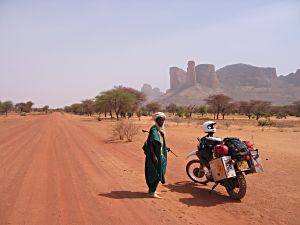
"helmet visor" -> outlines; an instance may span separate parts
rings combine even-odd
[[[214,124],[210,124],[206,127],[211,130],[212,129],[214,129]]]

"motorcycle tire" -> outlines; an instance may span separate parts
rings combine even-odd
[[[199,173],[200,161],[196,159],[189,161],[186,166],[186,172],[188,176],[193,182],[203,184],[205,185],[206,184],[209,182],[206,177],[206,176],[205,172],[202,177],[198,177],[197,174]],[[195,168],[191,171],[192,165],[193,167],[196,163],[198,166],[198,168],[197,167]],[[204,178],[202,181],[201,178]],[[198,169],[198,171],[196,170]]]
[[[232,178],[226,182],[225,186],[226,190],[231,198],[235,200],[239,200],[243,198],[246,194],[247,184],[246,185],[246,180],[243,174],[242,173],[238,173],[236,177]]]

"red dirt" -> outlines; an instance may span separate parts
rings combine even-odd
[[[43,224],[149,224],[299,224],[300,218],[299,169],[300,171],[299,132],[280,132],[276,130],[254,131],[250,129],[240,130],[220,130],[220,136],[238,136],[244,138],[254,136],[256,145],[261,149],[265,173],[246,176],[248,188],[246,196],[242,201],[231,201],[223,187],[217,187],[215,193],[207,194],[212,185],[205,186],[193,184],[185,174],[185,155],[194,148],[197,135],[202,136],[199,127],[183,125],[167,127],[167,144],[181,155],[177,158],[169,155],[167,174],[167,184],[158,186],[164,199],[147,198],[147,190],[144,178],[144,157],[141,147],[146,135],[141,133],[133,143],[108,142],[112,123],[105,121],[99,122],[58,113],[48,115],[0,118],[0,224],[32,225]],[[143,128],[149,128],[150,124],[146,121]]]

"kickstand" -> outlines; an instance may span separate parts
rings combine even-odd
[[[219,183],[215,183],[211,190],[210,189],[209,194],[211,194],[214,189],[219,185]]]

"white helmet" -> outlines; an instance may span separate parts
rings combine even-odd
[[[202,127],[205,133],[214,133],[216,132],[216,128],[214,128],[214,125],[217,123],[213,121],[207,121],[203,123]]]

